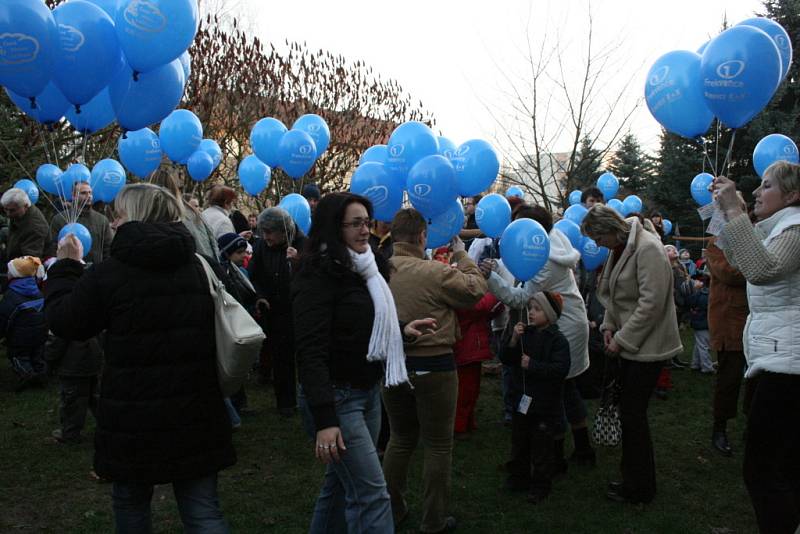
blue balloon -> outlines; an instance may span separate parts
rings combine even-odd
[[[713,114],[705,100],[703,81],[701,74],[701,55],[690,51],[676,50],[661,56],[653,65],[648,73],[645,88],[645,98],[648,108],[653,116],[663,127],[669,131],[688,138],[695,138],[705,133],[709,128],[713,119]]]
[[[192,68],[192,61],[191,56],[187,50],[182,53],[178,58],[181,64],[184,74],[185,81],[187,84],[191,76]]]
[[[579,225],[572,221],[567,219],[561,219],[554,224],[554,228],[562,232],[567,237],[574,248],[579,250],[583,242],[583,236]]]
[[[624,212],[623,203],[620,199],[612,198],[607,202],[607,206],[615,210],[620,215],[624,216]]]
[[[59,194],[59,186],[63,172],[57,166],[50,164],[43,164],[37,169],[36,180],[42,190],[53,195]]]
[[[116,74],[109,85],[109,91],[113,107],[120,127],[130,131],[139,130],[161,121],[169,115],[180,102],[184,89],[184,77],[182,68],[179,60],[175,60],[152,71],[138,75],[135,81],[133,77],[133,71],[127,65]]]
[[[427,228],[426,248],[437,248],[448,244],[462,230],[464,223],[464,215],[463,208],[460,201],[454,199],[444,212],[432,218]]]
[[[458,147],[451,140],[447,138],[442,136],[437,136],[438,148],[438,154],[443,156],[451,160],[455,155]]]
[[[90,252],[92,245],[92,238],[88,229],[83,225],[79,223],[69,223],[61,229],[58,235],[58,241],[60,241],[69,234],[73,234],[81,243],[83,247],[84,258]]]
[[[205,152],[209,154],[212,158],[215,168],[219,165],[222,159],[222,151],[218,143],[211,139],[203,139],[199,145],[197,150]]]
[[[363,152],[359,160],[359,165],[370,162],[381,163],[379,164],[385,165],[388,157],[388,152],[387,145],[373,145]]]
[[[800,158],[798,154],[798,148],[792,140],[786,136],[779,134],[770,134],[759,141],[754,150],[753,157],[753,165],[758,175],[763,177],[763,174],[770,165],[777,161],[787,161],[795,164],[800,163]]]
[[[452,201],[457,197],[457,186],[455,170],[450,162],[442,156],[434,154],[420,160],[409,170],[406,186],[409,200],[415,209],[428,218],[432,218],[444,212],[452,205]]]
[[[147,127],[140,130],[128,132],[119,138],[118,149],[121,162],[132,173],[140,178],[146,178],[161,166],[162,154],[160,141],[157,135]]]
[[[49,83],[44,90],[36,97],[34,102],[29,98],[18,95],[6,89],[6,92],[14,104],[30,117],[44,125],[58,123],[71,106],[70,104],[59,90],[53,83]]]
[[[582,193],[580,190],[575,190],[570,193],[569,198],[569,204],[572,205],[580,204],[581,203]]]
[[[118,162],[112,159],[103,159],[96,164],[92,170],[90,184],[92,188],[93,196],[94,200],[98,200],[107,203],[112,202],[120,191],[124,186],[126,181],[126,172],[122,165]]]
[[[391,222],[394,216],[402,206],[403,198],[403,190],[386,171],[383,164],[369,161],[357,167],[351,178],[350,191],[355,194],[361,195],[369,199],[373,206],[373,217],[377,220],[384,222]]]
[[[616,195],[619,189],[619,181],[615,175],[610,172],[605,172],[597,179],[597,186],[603,194],[606,201],[608,201]]]
[[[289,130],[282,137],[278,147],[279,153],[279,164],[286,174],[295,180],[300,178],[312,168],[316,160],[317,154],[316,146],[310,135],[305,132],[298,130]]]
[[[701,73],[704,83],[704,94],[707,106],[726,127],[738,128],[746,124],[765,107],[775,93],[782,76],[780,52],[771,38],[760,29],[749,26],[735,26],[724,31],[711,42],[702,56]]]
[[[521,188],[520,188],[516,186],[510,186],[506,191],[505,195],[507,198],[516,197],[523,199],[524,199],[524,193]]]
[[[665,236],[672,234],[673,224],[671,221],[667,219],[663,219],[662,224],[664,237]]]
[[[214,161],[211,155],[206,152],[198,150],[190,155],[186,164],[188,173],[192,180],[199,182],[203,181],[211,175],[215,168]]]
[[[85,0],[99,7],[113,20],[111,21],[115,20],[116,14],[120,4],[120,0]]]
[[[299,194],[293,193],[284,197],[279,204],[279,207],[283,209],[289,213],[294,221],[307,236],[311,227],[311,211],[307,200]]]
[[[159,136],[162,151],[174,162],[186,161],[197,149],[203,138],[203,128],[201,122],[193,112],[185,109],[180,109],[174,111],[162,121],[159,131]]]
[[[494,192],[482,198],[478,203],[475,209],[475,220],[480,230],[486,235],[492,238],[499,238],[505,229],[511,222],[511,216],[512,212],[511,207],[507,199],[503,196]]]
[[[288,131],[285,125],[281,121],[270,117],[259,120],[253,128],[250,137],[250,144],[256,156],[270,167],[277,167],[280,163],[280,152],[279,147],[284,134]]]
[[[253,196],[257,196],[266,189],[269,184],[271,177],[271,169],[256,156],[250,155],[243,159],[239,166],[238,171],[240,182],[244,190],[249,194]]]
[[[66,114],[67,119],[75,130],[82,133],[92,134],[110,125],[115,120],[115,115],[108,88],[105,88],[89,102],[81,106],[80,113],[74,108],[69,109]]]
[[[23,179],[16,182],[13,187],[20,189],[26,192],[27,195],[32,204],[36,204],[39,198],[39,189],[36,184],[32,181],[28,179]]]
[[[773,41],[778,49],[780,56],[782,68],[781,82],[785,79],[792,63],[793,54],[792,43],[791,39],[787,31],[778,23],[768,18],[760,17],[754,17],[741,22],[736,26],[749,26],[757,28],[765,32]]]
[[[713,193],[708,189],[713,180],[713,176],[708,173],[702,173],[695,176],[691,183],[691,194],[693,198],[701,207],[711,203],[713,200]]]
[[[622,207],[624,215],[627,216],[634,213],[641,213],[643,207],[643,203],[641,199],[636,195],[628,195],[623,201],[623,205]]]
[[[69,101],[77,106],[87,103],[109,84],[112,77],[119,67],[120,51],[113,20],[101,8],[83,0],[72,0],[59,6],[52,12],[59,29],[60,41],[55,50],[54,57],[53,81]]]
[[[199,25],[199,17],[197,0],[123,0],[115,18],[117,36],[128,63],[135,72],[145,73],[176,60],[192,44]]]
[[[324,153],[328,147],[330,142],[330,131],[328,126],[324,119],[318,115],[314,114],[307,114],[298,118],[292,126],[292,130],[299,130],[305,132],[313,139],[315,144],[317,157]]]
[[[412,167],[418,162],[424,158],[438,153],[438,142],[436,137],[428,126],[418,121],[408,121],[397,127],[391,135],[387,146],[388,154],[386,165],[387,172],[398,181],[402,182],[406,180]]]
[[[56,193],[59,197],[67,201],[72,201],[72,190],[75,183],[82,182],[90,182],[91,178],[91,172],[85,165],[76,163],[69,166],[65,172],[58,178],[54,179]]]
[[[569,207],[565,210],[563,214],[563,218],[572,222],[580,226],[588,211],[583,205],[577,204]]]
[[[474,196],[488,189],[497,177],[500,165],[497,154],[492,146],[488,142],[481,140],[469,140],[461,145],[451,159],[455,171],[458,184],[458,193],[462,196]]]
[[[0,4],[0,56],[0,83],[12,92],[27,98],[34,98],[44,91],[51,79],[54,62],[53,52],[59,43],[59,33],[52,13],[42,0],[3,0]]]
[[[606,247],[601,247],[596,244],[595,241],[585,235],[579,249],[584,266],[588,271],[592,271],[602,266],[608,257],[609,251]]]
[[[500,254],[505,267],[519,280],[525,282],[533,278],[548,261],[550,248],[550,241],[546,231],[538,222],[531,219],[524,218],[513,221],[503,233],[500,242]]]

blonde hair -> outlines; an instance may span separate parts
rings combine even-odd
[[[181,220],[182,216],[181,204],[172,193],[163,187],[148,183],[128,184],[120,191],[115,200],[114,206],[117,213],[124,215],[128,221],[153,222],[177,222]]]
[[[626,243],[631,227],[630,223],[626,222],[614,209],[604,205],[595,205],[587,213],[581,224],[581,231],[586,235],[593,239],[597,239],[598,236],[609,235],[614,235],[619,243]]]
[[[769,166],[764,173],[764,178],[768,174],[774,179],[782,193],[786,194],[794,192],[800,193],[800,165],[783,161],[777,161]]]

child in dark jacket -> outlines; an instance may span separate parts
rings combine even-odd
[[[59,412],[61,428],[54,430],[51,435],[58,443],[81,443],[81,433],[85,425],[87,412],[90,410],[94,416],[98,395],[98,377],[101,371],[103,354],[100,343],[96,337],[85,341],[72,341],[57,337],[51,334],[45,346],[45,358],[49,366],[59,375],[60,401]]]
[[[43,357],[43,349],[47,333],[47,329],[43,310],[44,300],[37,283],[44,277],[44,269],[39,258],[24,256],[12,260],[7,264],[9,284],[0,304],[0,338],[6,338],[7,352],[13,369],[19,378],[18,392],[30,385],[43,385],[46,377],[46,364]]]
[[[708,284],[710,280],[709,276],[703,272],[698,272],[694,277],[693,292],[686,297],[686,302],[689,307],[689,321],[694,333],[695,342],[691,366],[692,370],[699,370],[706,375],[715,373],[709,350],[710,344],[710,338],[708,322],[708,307],[709,293]]]
[[[568,342],[556,324],[562,309],[562,301],[558,293],[544,291],[535,294],[528,303],[528,325],[519,322],[515,327],[512,337],[502,351],[501,361],[512,368],[515,388],[524,393],[512,418],[512,458],[508,465],[510,473],[506,486],[513,490],[529,490],[528,501],[535,504],[549,495],[555,468],[554,443],[554,429],[558,427],[562,414],[564,382],[570,369],[570,355]]]

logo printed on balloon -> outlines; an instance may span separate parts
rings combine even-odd
[[[598,252],[599,248],[594,242],[587,242],[584,246],[584,250],[589,253],[592,254]]]
[[[156,4],[149,0],[132,0],[124,12],[124,18],[126,22],[138,30],[150,33],[158,33],[164,30],[167,25],[167,20]]]
[[[716,72],[722,79],[731,79],[735,78],[744,72],[746,65],[745,61],[737,60],[729,60],[717,66]]]
[[[788,51],[789,49],[789,43],[784,35],[779,34],[772,37],[775,43],[781,50]]]
[[[305,156],[313,153],[315,149],[310,145],[304,145],[300,147],[299,148],[299,153]]]
[[[320,129],[320,125],[318,124],[309,124],[306,126],[306,130],[311,133],[315,133],[319,131]]]
[[[483,219],[485,211],[483,208],[477,207],[476,206],[475,212],[475,216],[476,222],[481,222]]]
[[[399,157],[403,154],[405,147],[404,145],[393,145],[389,150],[390,155],[395,158]]]
[[[462,157],[466,155],[470,150],[470,145],[463,145],[457,149],[456,156],[458,157]]]
[[[19,33],[5,33],[0,35],[0,65],[15,65],[29,63],[35,61],[38,56],[40,49],[39,42],[34,38],[28,35]]]
[[[124,183],[125,179],[125,176],[117,172],[113,171],[106,171],[103,176],[102,179],[104,183],[114,186]]]
[[[669,74],[670,70],[669,66],[665,65],[659,69],[650,77],[649,81],[650,85],[654,86],[659,85],[664,82]]]
[[[534,244],[534,245],[539,246],[543,245],[546,239],[546,237],[542,235],[536,235],[531,238]]]
[[[70,25],[60,24],[59,27],[59,38],[62,49],[67,52],[78,52],[85,42],[85,37],[78,29]]]
[[[387,201],[389,194],[389,189],[385,186],[373,186],[366,189],[362,194],[363,196],[367,198],[375,205],[380,205]]]
[[[431,191],[431,186],[427,184],[416,184],[414,187],[414,194],[419,197],[426,197]]]

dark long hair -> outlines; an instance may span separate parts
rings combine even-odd
[[[371,202],[365,197],[347,192],[333,192],[322,197],[315,209],[311,228],[301,261],[300,272],[306,274],[321,270],[335,276],[341,276],[351,271],[352,263],[347,246],[342,238],[342,227],[346,209],[350,204],[359,203],[365,207],[369,217],[373,218],[373,208]],[[378,262],[379,268],[383,274],[386,266]]]

